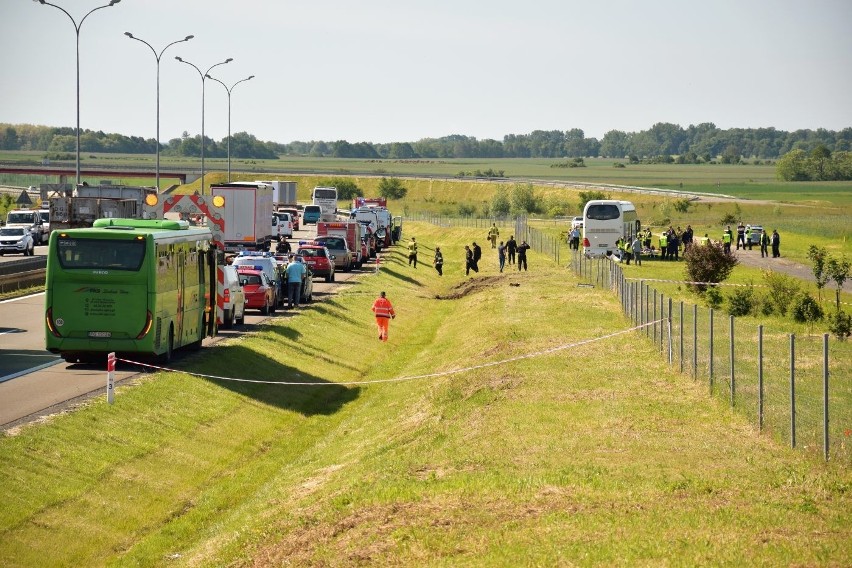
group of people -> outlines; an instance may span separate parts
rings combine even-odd
[[[772,258],[780,258],[780,236],[774,228],[770,237],[765,228],[761,228],[759,236],[757,240],[759,245],[762,258],[769,256],[769,248],[771,245],[772,253]],[[750,225],[743,225],[741,221],[737,228],[736,241],[736,250],[740,250],[741,245],[743,250],[752,250],[753,244],[752,233],[752,229]],[[729,224],[724,231],[722,238],[723,248],[725,252],[730,254],[732,243],[734,236]]]
[[[528,271],[527,253],[531,246],[523,239],[519,245],[512,234],[507,242],[500,241],[498,246],[495,242],[493,248],[497,249],[499,265],[499,271],[502,273],[507,263],[513,265],[517,264],[519,270]],[[482,248],[474,241],[469,245],[465,245],[465,274],[469,276],[471,271],[479,273],[479,262],[482,257]],[[418,244],[415,237],[411,237],[407,247],[408,265],[417,268]],[[441,277],[443,274],[443,267],[444,261],[441,249],[436,246],[434,253],[433,266]],[[492,230],[495,237],[500,233],[494,224]],[[492,239],[489,232],[489,241]]]

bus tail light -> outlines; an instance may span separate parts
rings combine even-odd
[[[54,323],[52,313],[52,307],[48,309],[46,315],[46,324],[50,332],[56,337],[62,337],[59,333]]]
[[[146,315],[146,321],[141,332],[137,335],[136,340],[140,340],[145,337],[150,330],[153,322],[153,317],[151,312],[147,310]]]
[[[585,248],[589,248],[590,247],[590,243],[588,239],[589,238],[584,237],[583,241],[583,245]]]

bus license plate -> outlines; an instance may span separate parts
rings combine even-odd
[[[96,338],[110,338],[111,336],[111,332],[105,331],[90,331],[88,334],[89,337]]]

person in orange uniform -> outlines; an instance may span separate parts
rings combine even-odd
[[[379,298],[375,300],[371,308],[375,315],[376,321],[379,331],[379,339],[387,343],[388,336],[389,320],[395,318],[395,313],[392,304],[386,297],[386,293],[382,291]]]

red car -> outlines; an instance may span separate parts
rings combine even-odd
[[[311,270],[314,276],[324,276],[326,282],[332,282],[335,278],[334,256],[330,254],[327,248],[321,245],[309,244],[300,243],[297,254],[303,257],[305,263]]]
[[[274,307],[275,297],[275,293],[274,284],[270,282],[264,271],[245,267],[237,267],[239,281],[243,288],[245,297],[245,305],[246,309],[258,309],[264,315],[270,314]]]

